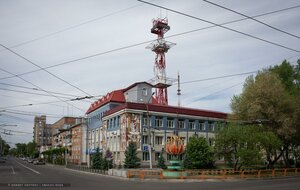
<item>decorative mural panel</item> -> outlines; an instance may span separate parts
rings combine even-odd
[[[141,132],[140,115],[138,114],[128,113],[121,115],[121,125],[120,129],[121,135],[121,151],[125,151],[128,144],[128,142],[132,141],[136,143],[137,150],[141,148],[141,138],[140,134]]]
[[[121,136],[121,145],[120,147],[121,151],[125,151],[126,149],[127,143],[127,139],[126,124],[127,124],[126,119],[126,114],[122,114],[120,118],[121,120],[120,130]]]
[[[131,141],[135,142],[136,144],[137,149],[140,149],[141,143],[141,139],[140,134],[141,130],[140,117],[140,116],[141,115],[132,113],[127,115],[128,117],[128,126],[127,124],[128,132],[128,140]]]
[[[103,125],[101,130],[102,138],[101,145],[102,143],[102,149],[105,150],[106,150],[107,146],[106,148],[107,140],[106,136],[107,132],[107,122],[103,122]]]

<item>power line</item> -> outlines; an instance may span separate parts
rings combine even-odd
[[[6,109],[4,110],[0,110],[0,112],[6,114],[4,113],[13,114],[21,115],[30,116],[43,115],[47,115],[47,117],[52,118],[60,118],[64,117],[64,115],[60,115],[48,113],[38,112],[34,112],[24,111],[12,109]]]
[[[32,136],[32,133],[28,132],[20,131],[12,130],[8,129],[10,130],[6,130],[0,129],[4,135],[5,133],[6,135],[6,132],[11,132],[18,133],[27,134],[31,134]],[[8,135],[9,134],[7,134],[7,135]]]
[[[233,85],[217,91],[204,96],[199,98],[195,98],[197,99],[189,103],[190,104],[194,102],[196,102],[202,99],[204,99],[210,96],[221,93],[222,92],[223,92],[232,88],[240,85],[244,83],[243,82],[239,82],[239,83]]]
[[[53,96],[49,94],[45,94],[30,92],[18,90],[8,89],[4,88],[0,88],[0,90],[15,92],[29,94],[41,96],[53,97]],[[76,101],[81,100],[89,102],[92,102],[84,99],[90,99],[96,96],[90,96],[78,97],[70,99],[70,97],[63,96],[59,95],[61,96],[56,96],[58,97],[66,99],[68,99],[64,101]],[[63,102],[61,101],[55,101],[52,103]],[[51,93],[52,92],[46,91],[47,92]],[[52,94],[54,94],[53,92]]]
[[[85,110],[82,110],[82,109],[75,106],[64,100],[63,100],[55,95],[50,93],[50,92],[45,91],[45,90],[29,81],[25,79],[10,72],[2,68],[0,68],[0,70],[4,71],[5,72],[15,76],[28,83],[32,85],[37,88],[38,88],[47,93],[51,95],[59,100],[64,102],[71,106],[72,106],[81,111],[85,112]]]
[[[0,85],[3,85],[15,87],[26,89],[38,91],[42,91],[40,89],[36,88],[32,88],[24,86],[12,84],[4,83],[0,83]],[[67,96],[74,97],[78,97],[78,96],[70,94],[56,92],[50,91],[46,91],[54,94],[55,94]]]
[[[54,97],[50,94],[45,94],[30,92],[18,90],[15,90],[3,88],[0,88],[0,90],[8,91],[15,92],[23,93],[35,95],[43,96]],[[61,96],[56,96],[58,97],[67,99],[71,97]]]
[[[192,83],[205,81],[219,79],[232,77],[237,76],[239,76],[253,74],[258,72],[258,70],[254,71],[253,71],[241,73],[226,75],[214,77],[207,78],[195,80],[187,81],[180,83],[183,84],[188,84]]]
[[[38,37],[30,40],[26,41],[20,43],[9,47],[10,48],[12,49],[30,43],[43,39],[47,38],[60,33],[76,28],[77,28],[84,25],[100,20],[108,17],[111,16],[118,14],[142,5],[143,4],[138,4],[136,5],[122,9],[119,10],[105,15],[88,20],[84,22],[78,23],[80,24],[73,25],[57,31],[44,35]],[[4,50],[6,50],[4,49],[2,50],[0,50],[0,52]]]
[[[137,1],[153,6],[161,8],[178,14],[191,18],[204,22],[217,26],[230,31],[246,36],[247,36],[254,39],[267,43],[280,47],[285,49],[299,53],[300,53],[300,51],[277,43],[254,36],[250,34],[233,29],[216,23],[211,21],[206,20],[198,17],[194,16],[178,11],[162,6],[151,3],[141,0],[137,0]]]
[[[300,5],[296,5],[298,6],[287,7],[289,8],[281,9],[265,13],[253,16],[252,17],[252,18],[256,18],[272,14],[277,13],[284,11],[285,11],[298,8],[300,7]],[[218,26],[213,25],[211,26],[201,28],[188,31],[172,35],[166,37],[164,38],[168,38],[182,35],[191,33],[196,32],[203,30],[213,28]],[[247,20],[249,19],[247,18],[243,18],[235,20],[222,23],[219,25],[226,25],[242,21]]]
[[[153,41],[154,40],[149,40],[151,41],[146,41],[130,45],[121,47],[98,53],[90,55],[75,59],[63,62],[49,66],[43,68],[46,69],[47,69],[56,67],[83,60],[99,56],[115,52],[131,48],[142,45],[147,44]],[[211,28],[217,27],[216,25],[212,25],[212,26],[205,27],[188,31],[167,36],[164,38],[170,38],[187,34],[200,31]],[[300,5],[296,5],[298,6],[294,6],[283,9],[278,10],[266,13],[253,16],[253,18],[255,17],[259,17],[268,15],[276,13],[293,9],[298,8],[300,7]],[[12,76],[8,77],[4,77],[0,78],[0,80],[6,79],[13,78],[17,76],[21,76],[37,72],[43,69],[37,69],[35,70],[34,70],[22,73]],[[249,19],[247,18],[242,18],[244,19],[240,19],[222,23],[218,25],[225,25],[238,22]]]
[[[202,0],[205,2],[210,4],[221,8],[237,14],[245,17],[252,20],[264,25],[275,30],[288,35],[296,38],[300,39],[300,37],[298,36],[285,31],[277,28],[265,23],[254,18],[244,14],[236,11],[232,9],[226,7],[213,2],[206,0]]]
[[[89,96],[91,95],[89,94],[78,87],[61,78],[45,69],[37,64],[30,60],[18,53],[14,51],[2,44],[0,44],[0,46],[4,47],[6,49],[12,53],[16,55],[29,63],[30,63],[35,66],[51,75],[52,76],[56,78],[73,87]]]
[[[9,108],[22,107],[32,106],[41,105],[52,105],[52,103],[58,103],[62,101],[49,101],[51,102],[47,102],[33,103],[27,104],[17,105],[5,107],[0,107],[0,109],[5,109]],[[83,100],[88,98],[90,97],[79,97],[81,98],[72,99],[64,100],[67,101],[85,101],[87,100]],[[88,101],[88,103],[92,103],[92,101]],[[57,106],[59,105],[54,105]]]
[[[1,112],[0,116],[1,115],[2,115],[6,117],[12,118],[12,119],[24,122],[31,123],[32,123],[32,120],[28,120],[20,117],[10,115],[6,113]]]

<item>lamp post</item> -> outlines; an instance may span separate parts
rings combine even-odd
[[[147,102],[146,106],[147,112],[147,123],[148,127],[147,125],[148,129],[148,143],[149,159],[150,164],[149,166],[151,170],[152,168],[152,156],[151,141],[151,133],[150,128],[151,130],[150,125],[149,114],[149,110],[148,105],[150,101],[152,98],[152,97],[155,93],[153,92],[150,97],[148,101]]]

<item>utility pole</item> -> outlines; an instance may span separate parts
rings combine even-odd
[[[151,129],[150,125],[149,110],[149,103],[152,98],[152,96],[156,93],[154,92],[153,92],[150,97],[146,104],[147,114],[147,119],[148,135],[148,143],[149,159],[149,163],[150,161],[149,166],[151,170],[152,168],[152,155],[151,140]]]

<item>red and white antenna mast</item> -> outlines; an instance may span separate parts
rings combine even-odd
[[[157,34],[157,40],[154,41],[149,45],[145,48],[151,49],[151,50],[156,53],[155,63],[154,68],[154,72],[155,76],[154,78],[150,80],[150,82],[156,89],[156,98],[159,104],[164,105],[168,105],[168,100],[167,87],[171,86],[172,84],[172,80],[167,78],[166,73],[166,68],[165,53],[167,53],[170,48],[176,44],[174,43],[165,41],[164,36],[164,34],[171,28],[169,27],[167,18],[163,19],[159,18],[155,20],[153,20],[153,26],[150,33]]]

